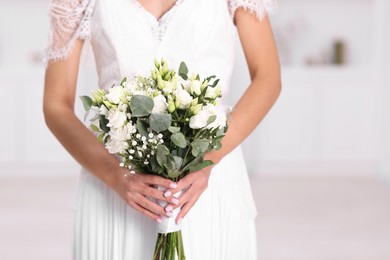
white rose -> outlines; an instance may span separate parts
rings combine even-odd
[[[201,87],[202,83],[198,80],[192,80],[192,82],[191,80],[189,85],[190,91],[190,93],[193,94],[200,95],[201,93]]]
[[[195,129],[199,129],[205,127],[209,118],[209,113],[207,110],[203,109],[197,114],[191,117],[189,123],[190,128]]]
[[[176,101],[180,102],[179,103],[179,109],[188,109],[190,106],[193,99],[191,95],[188,92],[181,88],[179,88],[175,91]]]
[[[120,86],[115,86],[109,89],[109,93],[106,96],[109,101],[113,104],[119,104],[120,101],[123,96],[123,88]]]
[[[164,96],[160,94],[153,98],[154,103],[154,107],[153,108],[152,113],[165,113],[167,109],[168,105]]]
[[[107,120],[108,118],[109,123],[107,125],[108,127],[113,128],[119,128],[123,126],[127,118],[127,117],[126,113],[122,112],[118,109],[116,108],[112,108],[114,109],[109,110]]]

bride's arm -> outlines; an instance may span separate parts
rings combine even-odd
[[[265,116],[274,104],[280,93],[281,89],[280,68],[278,56],[272,31],[268,17],[266,17],[260,22],[255,15],[240,8],[235,11],[235,21],[247,62],[251,78],[251,83],[235,107],[232,113],[233,120],[228,121],[229,128],[227,133],[222,142],[223,144],[220,150],[207,154],[206,158],[217,163],[226,155],[241,143],[256,127]],[[185,178],[178,182],[177,190],[190,186],[190,187],[180,198],[179,206],[184,205],[176,220],[179,220],[184,217],[200,196],[207,187],[208,179],[213,165],[202,170],[190,174]]]
[[[131,174],[127,177],[123,176],[128,172],[126,169],[119,167],[119,162],[112,156],[108,152],[105,148],[75,115],[74,110],[76,87],[80,57],[83,41],[77,40],[70,55],[66,60],[54,62],[48,65],[45,78],[44,102],[43,107],[46,122],[49,128],[61,143],[74,158],[84,167],[103,181],[113,189],[131,206],[145,215],[159,221],[161,215],[165,214],[164,209],[156,204],[145,198],[145,196],[149,196],[168,201],[171,198],[165,198],[161,191],[150,187],[151,184],[159,184],[168,187],[174,183],[164,178],[156,176],[136,174]]]

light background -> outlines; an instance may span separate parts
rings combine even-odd
[[[388,183],[390,176],[390,120],[388,113],[390,106],[390,16],[390,2],[386,0],[279,0],[280,10],[272,19],[281,57],[283,89],[279,100],[266,118],[244,144],[244,150],[260,211],[258,220],[261,232],[265,232],[260,241],[262,259],[320,259],[321,253],[305,258],[303,249],[296,255],[286,249],[293,239],[302,239],[302,246],[316,236],[308,234],[303,235],[293,228],[290,233],[277,236],[271,227],[282,226],[287,230],[297,224],[292,221],[294,214],[289,211],[291,204],[298,205],[295,209],[304,209],[301,218],[309,220],[318,205],[312,201],[305,201],[316,194],[324,197],[324,202],[330,212],[336,212],[341,208],[337,201],[348,197],[355,207],[353,212],[337,215],[329,225],[341,224],[340,228],[328,234],[329,241],[337,241],[341,234],[350,235],[353,230],[361,227],[358,223],[341,233],[337,232],[348,226],[348,222],[360,217],[354,213],[371,210],[377,214],[370,217],[370,222],[381,221],[376,224],[383,228],[374,229],[359,242],[332,243],[320,246],[318,252],[328,247],[333,254],[323,259],[360,259],[358,247],[367,247],[378,253],[375,257],[361,259],[378,260],[390,259],[390,251],[379,246],[390,244],[389,221],[385,217],[390,215],[390,199]],[[6,248],[18,248],[18,239],[8,240],[2,236],[1,228],[8,227],[3,234],[24,234],[16,220],[36,216],[36,223],[40,223],[42,215],[28,207],[27,202],[22,199],[20,193],[27,190],[38,197],[29,196],[39,202],[55,194],[66,206],[62,210],[63,223],[70,226],[71,212],[70,208],[75,180],[80,168],[65,151],[45,126],[42,110],[42,103],[44,68],[40,62],[47,39],[48,27],[47,0],[0,0],[0,138],[0,243],[0,255],[0,259],[21,259],[11,253],[2,255]],[[232,83],[231,104],[244,91],[249,82],[247,67],[237,38],[237,54]],[[78,88],[79,95],[86,94],[96,86],[96,76],[93,66],[85,66],[80,73]],[[334,40],[343,40],[346,48],[346,64],[339,66],[330,64]],[[50,215],[56,212],[56,199],[37,208]],[[32,236],[19,246],[26,249],[34,241]],[[40,245],[52,238],[49,231],[43,236]],[[83,115],[81,104],[77,101],[77,114]],[[69,240],[70,232],[63,228],[64,237]],[[61,248],[66,256],[70,254],[63,243]],[[287,253],[274,253],[280,248],[285,248]],[[318,228],[314,221],[311,229],[306,225],[308,231]],[[42,253],[38,259],[52,259]],[[282,214],[287,214],[281,222],[276,222]],[[295,194],[294,200],[289,201],[290,194]],[[277,211],[271,201],[280,206]],[[349,244],[355,245],[354,249],[348,249]],[[51,220],[53,227],[58,223]],[[55,193],[57,186],[60,193]]]

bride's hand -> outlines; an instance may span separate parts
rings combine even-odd
[[[166,211],[169,212],[178,207],[182,207],[176,219],[177,224],[182,220],[197,201],[203,192],[207,189],[212,167],[207,167],[196,172],[192,172],[182,179],[177,182],[177,188],[168,190],[169,193],[170,191],[173,195],[181,190],[185,190],[184,191],[177,200],[174,196],[170,201],[170,203],[165,208]]]
[[[168,202],[168,203],[172,200],[171,196],[164,197],[164,192],[157,189],[157,185],[163,186],[169,189],[175,189],[176,185],[173,181],[154,175],[140,174],[142,173],[131,174],[128,170],[121,168],[114,185],[114,189],[126,202],[130,206],[144,215],[158,222],[161,222],[161,216],[170,216],[171,212],[166,212],[164,208],[147,198],[148,197]]]

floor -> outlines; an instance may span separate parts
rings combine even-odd
[[[258,207],[257,229],[259,236],[259,260],[390,260],[390,184],[379,179],[363,177],[350,178],[336,177],[314,177],[258,176],[252,179],[254,193]],[[71,259],[72,200],[77,177],[72,177],[0,178],[0,259],[5,260],[64,260]]]

